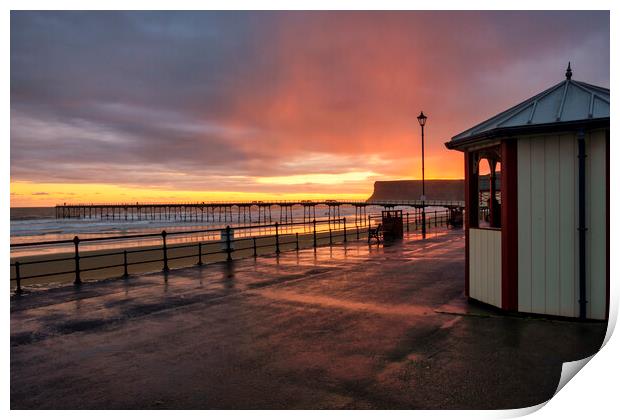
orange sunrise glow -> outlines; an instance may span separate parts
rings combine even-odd
[[[162,14],[15,14],[12,37],[11,124],[11,206],[48,206],[60,203],[160,201],[181,202],[225,199],[368,198],[376,180],[421,179],[420,128],[415,118],[422,109],[427,114],[425,159],[427,179],[463,179],[462,155],[446,150],[443,144],[455,133],[554,82],[569,55],[575,60],[609,60],[587,46],[599,41],[600,33],[583,36],[566,29],[574,18],[571,14],[468,12],[197,13],[190,20],[185,13]],[[80,38],[77,42],[70,31],[35,30],[48,24],[62,27],[70,16],[78,17]],[[583,79],[604,85],[608,76],[603,65],[587,67]],[[116,28],[100,38],[94,27]],[[546,40],[533,46],[528,37]],[[520,30],[525,24],[529,29],[525,36]]]

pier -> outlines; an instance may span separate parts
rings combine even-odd
[[[295,222],[293,208],[303,208],[303,222],[310,221],[316,218],[316,206],[327,206],[329,219],[340,219],[341,206],[354,207],[355,211],[355,221],[364,223],[367,217],[366,210],[368,206],[378,206],[387,209],[399,206],[420,209],[424,207],[440,207],[448,209],[464,209],[464,201],[446,200],[379,200],[375,201],[363,200],[278,200],[274,201],[246,201],[179,203],[137,203],[70,204],[64,203],[55,207],[55,218],[60,219],[66,219],[70,218],[126,221],[133,220],[151,220],[201,222],[213,222],[264,223],[276,221],[283,222]]]

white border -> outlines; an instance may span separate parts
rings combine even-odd
[[[2,92],[5,99],[3,107],[3,125],[5,134],[0,144],[0,157],[4,180],[2,187],[2,228],[5,239],[2,244],[5,256],[9,254],[9,190],[10,168],[9,156],[10,120],[10,10],[45,9],[119,9],[194,10],[206,8],[215,10],[246,9],[260,10],[269,9],[307,10],[328,9],[403,10],[407,9],[428,10],[462,10],[464,5],[471,9],[514,10],[549,10],[558,8],[576,10],[611,10],[611,86],[617,78],[617,54],[615,50],[617,36],[618,18],[613,7],[618,2],[593,0],[587,2],[526,0],[518,2],[472,1],[419,2],[386,0],[380,2],[358,1],[299,1],[295,2],[234,0],[223,2],[207,2],[178,0],[174,2],[157,0],[147,1],[120,1],[116,0],[87,2],[72,0],[50,2],[38,0],[10,1],[3,2],[6,8],[0,20],[3,36],[2,48],[4,64],[1,69],[3,75]],[[616,388],[619,362],[617,356],[619,352],[618,338],[611,338],[597,356],[546,405],[521,410],[486,412],[482,411],[392,411],[385,413],[380,411],[362,412],[320,412],[305,411],[292,413],[283,411],[261,412],[248,411],[238,412],[209,411],[207,415],[213,418],[236,416],[268,416],[276,419],[293,416],[303,419],[313,419],[317,416],[366,418],[384,416],[409,419],[413,416],[428,418],[498,418],[513,417],[533,412],[535,418],[594,418],[600,416],[610,417],[617,411],[618,399]],[[2,402],[4,410],[9,410],[10,381],[9,370],[9,304],[3,313],[2,332],[4,363],[2,386]],[[167,419],[171,416],[203,417],[205,412],[160,412],[138,413],[121,411],[114,416],[131,417],[137,415],[147,415],[155,419]],[[46,412],[40,414],[52,419],[83,418],[86,414],[90,418],[103,418],[110,414],[101,412]],[[618,278],[618,270],[614,260],[618,235],[617,224],[611,216],[611,279]],[[614,190],[618,176],[618,167],[611,164],[611,215],[618,207],[617,195]],[[610,324],[615,325],[618,305],[618,286],[612,279]],[[14,418],[30,418],[35,412],[10,412]],[[617,162],[617,147],[612,137],[611,144],[611,162]],[[619,133],[617,121],[612,117],[612,133]],[[9,273],[8,258],[4,258],[4,272]]]

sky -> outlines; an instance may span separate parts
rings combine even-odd
[[[463,154],[443,147],[451,137],[562,80],[569,59],[574,79],[609,88],[610,47],[609,12],[443,12],[11,12],[11,206],[43,206],[61,203],[185,201],[324,198],[367,198],[372,192],[374,180],[421,179],[421,141],[417,115],[423,110],[429,119],[425,128],[425,166],[427,179],[463,179]]]

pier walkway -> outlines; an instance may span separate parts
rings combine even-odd
[[[462,296],[464,260],[462,231],[435,232],[425,242],[417,235],[407,235],[402,244],[382,247],[353,241],[345,247],[325,247],[212,265],[99,282],[76,288],[71,286],[11,297],[10,393],[12,409],[251,408],[426,408],[514,408],[539,404],[552,396],[559,380],[562,362],[586,357],[600,348],[605,332],[605,324],[508,317],[468,304]]]

